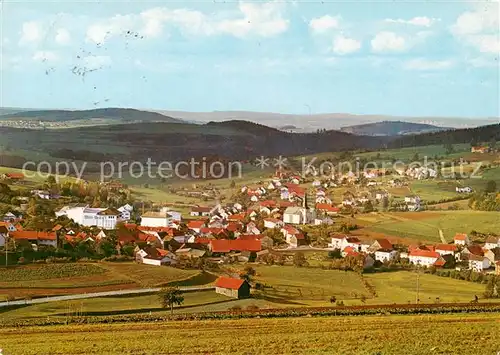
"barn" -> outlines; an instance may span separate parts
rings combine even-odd
[[[216,293],[222,294],[229,297],[238,299],[250,297],[250,284],[246,280],[226,277],[219,277],[215,284],[216,289]]]

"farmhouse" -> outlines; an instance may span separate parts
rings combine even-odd
[[[398,254],[399,253],[395,250],[382,249],[375,251],[375,260],[382,262],[395,260],[397,258]]]
[[[459,193],[472,193],[472,188],[467,186],[468,187],[456,187],[456,192]]]
[[[136,252],[136,260],[141,263],[149,265],[161,266],[167,264],[172,264],[176,263],[175,256],[174,254],[167,250],[151,247],[147,247]]]
[[[441,255],[438,253],[434,251],[426,250],[418,250],[418,249],[410,252],[409,257],[409,261],[414,264],[424,266],[430,266],[440,259],[441,259]]]
[[[454,244],[464,246],[470,244],[470,241],[467,234],[461,233],[457,233],[454,238]]]
[[[317,210],[325,213],[328,215],[337,215],[340,211],[340,209],[329,204],[325,203],[319,203],[315,205]]]
[[[205,207],[200,206],[196,207],[193,207],[191,210],[190,215],[193,216],[210,216],[211,210],[213,210],[209,207]]]
[[[267,218],[265,219],[264,220],[264,227],[267,228],[273,229],[274,228],[280,228],[284,226],[284,222],[278,219],[272,218]]]
[[[490,149],[488,146],[475,146],[471,147],[471,152],[474,153],[483,153],[481,154],[487,153],[491,150]]]
[[[487,257],[470,254],[468,257],[469,270],[470,269],[477,272],[481,272],[490,267],[490,261]]]
[[[442,256],[445,255],[454,255],[458,250],[458,249],[457,245],[453,244],[437,244],[434,249],[438,253]]]
[[[46,245],[56,247],[57,245],[57,236],[55,232],[50,232],[28,231],[17,231],[12,233],[11,231],[10,236],[16,241],[26,240],[33,244],[40,245]]]
[[[224,295],[233,298],[237,299],[246,298],[250,297],[250,284],[245,280],[226,277],[219,277],[216,281],[215,285],[216,289],[216,293]]]
[[[500,237],[496,236],[489,236],[485,241],[485,245],[483,246],[487,249],[489,249],[500,248]]]

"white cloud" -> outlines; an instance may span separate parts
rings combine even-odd
[[[475,10],[466,12],[459,16],[454,24],[450,28],[456,39],[463,44],[474,48],[481,53],[492,54],[498,55],[500,51],[499,16],[499,3],[482,3],[477,5]]]
[[[371,41],[371,46],[373,51],[378,52],[384,52],[389,51],[400,52],[406,50],[408,46],[407,42],[405,38],[393,32],[384,31],[378,33]]]
[[[451,68],[455,63],[451,60],[445,60],[437,61],[429,60],[421,58],[419,58],[406,61],[403,65],[405,69],[410,70],[428,71],[433,70],[442,70]]]
[[[102,44],[108,39],[112,37],[125,34],[129,31],[135,31],[137,28],[137,17],[132,15],[116,15],[103,22],[93,24],[88,27],[86,37],[87,40],[98,44]]]
[[[333,17],[329,15],[326,15],[321,17],[312,19],[309,23],[309,26],[312,31],[319,34],[328,32],[330,30],[339,28],[340,26],[341,17],[337,16]]]
[[[498,58],[492,58],[476,57],[478,58],[474,58],[467,60],[468,63],[474,67],[478,68],[493,67],[497,67],[497,69],[499,65],[498,60]]]
[[[31,22],[26,22],[22,24],[21,36],[20,41],[21,44],[28,43],[34,43],[38,42],[42,39],[43,35],[43,29],[40,23],[39,23],[35,21],[29,21]]]
[[[441,19],[437,18],[431,18],[423,16],[419,17],[415,17],[409,20],[399,19],[386,19],[383,21],[390,23],[395,23],[413,25],[415,26],[430,27],[437,22],[441,21]]]
[[[498,4],[491,4],[494,6],[485,5],[485,8],[474,11],[465,12],[457,18],[456,22],[452,25],[451,29],[454,34],[458,36],[463,35],[477,34],[487,32],[498,32],[499,25]]]
[[[475,47],[478,51],[482,53],[499,54],[500,52],[500,36],[497,34],[485,34],[481,35],[466,36],[465,40],[467,43]]]
[[[38,51],[36,52],[35,52],[32,58],[33,60],[41,62],[52,62],[57,61],[59,60],[59,56],[55,53],[51,51]]]
[[[70,42],[71,38],[71,36],[68,30],[64,28],[59,28],[56,32],[55,39],[56,43],[63,45],[67,44]]]
[[[341,35],[340,35],[336,37],[335,38],[333,42],[333,52],[334,52],[340,55],[343,55],[355,52],[361,49],[361,42],[354,39],[345,37]]]
[[[105,67],[109,67],[112,63],[111,57],[107,56],[88,56],[83,58],[84,65],[85,69],[89,70],[93,70],[98,69]]]
[[[163,7],[154,8],[144,11],[139,14],[119,15],[105,21],[92,24],[87,31],[87,40],[97,43],[102,43],[112,37],[126,34],[130,32],[136,32],[142,36],[151,37],[157,37],[163,34],[164,28],[168,26],[178,28],[184,35],[208,36],[224,34],[242,38],[248,36],[271,37],[285,32],[289,26],[289,20],[284,18],[282,11],[284,4],[279,2],[257,3],[250,3],[240,2],[237,11],[223,18],[207,15],[199,11],[187,9],[171,9]]]
[[[253,3],[245,3],[243,2],[239,4],[239,8],[244,18],[225,20],[219,23],[215,23],[216,32],[235,35],[237,37],[244,37],[250,35],[255,35],[263,37],[270,37],[278,35],[286,31],[289,26],[289,20],[285,19],[281,11],[283,4],[276,2],[270,2],[261,4]]]

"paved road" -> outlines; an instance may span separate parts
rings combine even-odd
[[[71,300],[83,299],[101,297],[109,296],[132,295],[142,294],[155,292],[159,292],[162,288],[147,288],[143,289],[137,289],[125,290],[111,291],[91,293],[80,294],[76,294],[60,296],[54,296],[41,298],[37,298],[29,300],[23,300],[0,302],[0,307],[15,305],[26,305]],[[180,287],[179,289],[185,292],[195,291],[212,290],[216,288],[212,286],[203,286],[201,287]]]

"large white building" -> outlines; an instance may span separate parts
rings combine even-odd
[[[289,207],[284,211],[283,218],[283,222],[286,224],[312,224],[316,218],[316,213],[314,208],[308,208],[307,201],[307,194],[305,194],[303,202],[302,207]]]
[[[83,226],[90,227],[95,226],[104,229],[115,229],[121,213],[115,209],[105,208],[91,208],[87,205],[80,205],[68,206],[64,207],[56,213],[56,217],[66,216],[75,222]]]
[[[171,226],[174,221],[180,221],[182,217],[181,212],[172,211],[167,208],[163,208],[160,212],[147,212],[141,216],[141,226],[152,227],[167,227]]]

